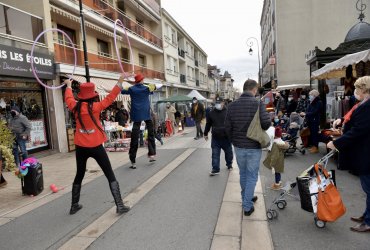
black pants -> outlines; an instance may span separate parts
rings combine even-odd
[[[86,164],[87,160],[91,157],[94,158],[102,170],[109,182],[110,183],[117,180],[116,179],[114,173],[111,166],[110,161],[106,152],[103,146],[101,145],[93,148],[89,148],[78,146],[76,144],[76,155],[77,171],[76,176],[73,183],[76,184],[81,184],[85,174],[86,168]]]
[[[203,137],[203,133],[201,125],[201,121],[197,121],[195,122],[196,124],[196,137]]]
[[[141,122],[134,122],[131,135],[131,140],[129,154],[130,161],[133,163],[136,163],[136,156],[138,147],[138,143],[140,131],[140,128]],[[148,131],[148,156],[156,155],[156,148],[154,134],[153,125],[152,120],[146,120],[145,123],[146,123],[146,127]]]

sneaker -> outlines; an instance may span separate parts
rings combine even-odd
[[[250,216],[254,211],[254,208],[253,205],[249,211],[244,211],[244,215],[246,216]]]
[[[277,183],[274,183],[271,187],[271,189],[275,190],[279,190],[283,187],[282,186],[281,182]]]
[[[156,161],[155,156],[153,155],[151,156],[149,156],[149,162],[153,162]]]
[[[227,165],[227,169],[230,171],[234,169],[233,168],[230,164],[228,167]]]
[[[130,168],[132,169],[136,169],[136,163],[131,162],[131,164]]]
[[[219,171],[212,170],[210,173],[210,177],[211,176],[219,175]]]
[[[314,146],[314,148],[313,146],[310,150],[309,148],[310,153],[315,154],[313,153],[318,153],[319,152],[318,148]]]
[[[165,144],[164,143],[162,139],[160,141],[161,145]]]
[[[258,196],[253,196],[252,201],[254,203],[258,200]]]
[[[200,138],[198,137],[194,137],[194,140],[198,140]]]

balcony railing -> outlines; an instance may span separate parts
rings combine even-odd
[[[121,73],[121,70],[116,59],[98,54],[98,52],[96,53],[88,52],[89,67],[94,69],[101,70],[116,72]],[[55,53],[55,62],[57,63],[74,64],[74,54],[72,48],[58,43],[54,43]],[[144,74],[147,78],[155,78],[164,80],[164,73],[143,67],[138,65],[134,65],[134,73],[140,73]],[[77,49],[77,66],[85,66],[84,61],[83,52],[81,49]],[[122,65],[125,72],[132,72],[132,65],[126,62],[122,62]]]
[[[186,83],[186,76],[182,74],[180,74],[180,83]]]
[[[179,48],[178,49],[178,55],[182,57],[183,58],[185,58],[185,51]]]
[[[131,19],[118,9],[115,8],[105,1],[103,0],[83,0],[83,4],[94,10],[97,14],[101,15],[106,19],[112,22],[117,19],[121,20],[124,25],[128,31],[133,33],[142,38],[148,42],[162,49],[163,49],[162,39],[158,37],[146,29],[135,21]]]

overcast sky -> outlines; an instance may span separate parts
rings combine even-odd
[[[253,48],[255,52],[252,56],[248,54],[249,48],[246,44],[248,37],[256,37],[260,41],[260,27],[259,23],[263,4],[263,0],[231,0],[225,1],[203,0],[161,0],[162,8],[166,9],[170,14],[205,52],[208,54],[208,64],[217,65],[221,70],[222,75],[226,69],[232,76],[235,81],[233,85],[241,89],[246,78],[258,79],[258,66],[257,45],[255,44]]]

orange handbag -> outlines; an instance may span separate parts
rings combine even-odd
[[[328,222],[332,222],[336,220],[340,217],[346,213],[346,209],[341,198],[340,194],[335,186],[331,180],[330,180],[328,184],[323,191],[321,187],[320,187],[318,192],[317,215],[318,219],[324,221]],[[315,170],[317,177],[317,181],[320,186],[321,182],[320,174],[320,170],[322,172],[322,176],[328,180],[329,180],[329,175],[326,169],[319,165],[320,164],[315,164]]]

